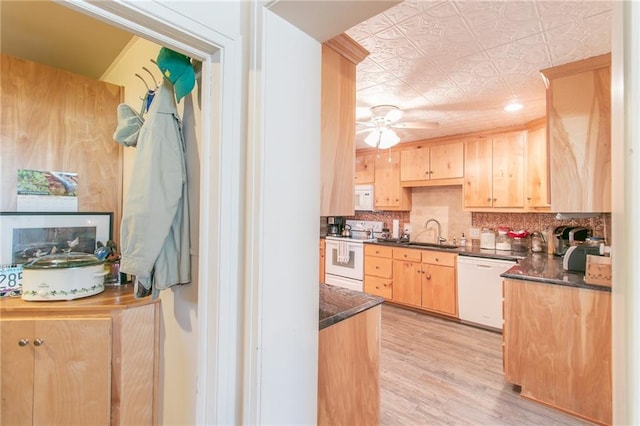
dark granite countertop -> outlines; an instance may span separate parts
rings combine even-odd
[[[567,271],[563,269],[562,257],[545,254],[531,253],[527,258],[517,261],[519,262],[500,276],[506,278],[545,283],[611,292],[611,287],[585,283],[584,273]]]
[[[413,248],[425,250],[437,250],[457,253],[461,256],[479,257],[508,260],[517,260],[517,264],[500,276],[507,278],[583,288],[611,292],[611,287],[585,283],[584,273],[572,272],[563,269],[562,258],[544,253],[538,253],[481,249],[477,246],[471,246],[461,247],[457,249],[430,247],[408,246],[407,242],[387,241],[379,241],[366,243],[405,248]]]
[[[320,286],[319,309],[319,329],[321,330],[351,317],[368,309],[383,303],[384,299],[380,297],[335,286],[321,283]]]
[[[479,246],[469,246],[456,248],[452,248],[432,246],[425,247],[423,246],[410,246],[407,241],[398,242],[396,241],[391,240],[385,241],[367,242],[366,244],[371,244],[380,245],[403,248],[410,248],[424,250],[429,250],[451,252],[457,253],[463,256],[480,257],[507,260],[517,260],[526,258],[530,253],[527,251],[507,251],[480,249]]]

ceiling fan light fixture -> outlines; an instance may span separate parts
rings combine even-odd
[[[507,112],[516,112],[522,109],[523,109],[524,105],[516,100],[511,100],[506,106],[505,104],[504,110]]]
[[[380,138],[379,149],[385,149],[390,148],[398,143],[400,139],[394,131],[388,128],[386,128],[381,131]]]
[[[376,147],[380,138],[380,130],[376,129],[373,129],[365,139],[365,143],[370,146],[372,147]]]

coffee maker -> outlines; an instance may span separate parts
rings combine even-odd
[[[327,236],[341,236],[343,230],[346,222],[344,217],[332,216],[327,217]]]
[[[570,246],[578,244],[579,241],[585,241],[588,237],[592,236],[592,230],[585,227],[557,226],[554,231],[555,245],[554,255],[563,256]]]

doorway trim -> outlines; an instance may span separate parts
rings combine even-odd
[[[90,2],[86,0],[58,0],[65,6],[120,28],[161,45],[180,51],[202,61],[202,139],[200,161],[200,233],[208,238],[200,238],[198,274],[198,358],[195,420],[197,424],[237,424],[240,420],[241,402],[235,397],[241,394],[242,345],[243,327],[242,322],[225,320],[231,318],[242,318],[239,312],[243,302],[240,275],[241,208],[244,191],[241,182],[243,134],[241,110],[236,101],[242,98],[242,42],[239,34],[225,34],[194,21],[161,3],[155,2],[122,3],[118,2]],[[212,81],[219,81],[216,87]]]

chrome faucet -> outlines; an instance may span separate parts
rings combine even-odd
[[[437,226],[437,233],[436,244],[441,244],[447,241],[447,239],[441,236],[441,225],[437,219],[431,218],[426,221],[425,226],[425,230],[431,222],[435,222]]]

